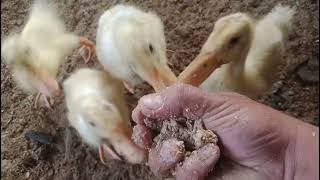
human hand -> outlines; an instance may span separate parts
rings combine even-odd
[[[134,133],[133,138],[138,145],[147,149],[151,147],[153,134],[144,123],[146,119],[156,121],[167,119],[172,116],[181,117],[192,118],[196,117],[202,120],[206,128],[215,132],[218,136],[223,155],[230,162],[226,163],[229,169],[222,168],[222,172],[217,173],[213,170],[213,177],[223,179],[270,179],[277,180],[292,179],[297,175],[295,169],[296,164],[294,156],[300,148],[296,148],[297,142],[297,135],[301,126],[308,126],[303,129],[308,128],[315,131],[318,138],[318,129],[304,124],[282,113],[263,105],[243,96],[233,93],[206,93],[197,88],[183,84],[179,84],[168,88],[162,92],[149,95],[142,97],[139,102],[132,115],[133,119],[137,124],[134,128]],[[200,153],[195,156],[184,159],[182,168],[175,162],[176,173],[175,176],[177,180],[188,179],[204,179],[213,167],[218,159],[219,153],[219,149],[211,147],[205,149]],[[163,167],[167,163],[158,159],[159,154],[153,153],[149,153],[149,165],[151,169],[155,169],[154,166]],[[166,146],[168,154],[174,149],[174,144]],[[152,148],[149,152],[153,152]],[[161,156],[166,155],[162,153]]]

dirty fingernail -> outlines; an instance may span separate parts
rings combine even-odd
[[[163,104],[163,100],[161,96],[159,95],[148,95],[150,96],[145,96],[142,100],[143,105],[147,108],[149,109],[156,110],[160,108]]]

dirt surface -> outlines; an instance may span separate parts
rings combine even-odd
[[[156,122],[152,121],[152,125],[148,126],[148,122],[146,125],[151,128],[159,134],[153,139],[154,142],[153,147],[157,146],[161,144],[166,140],[174,138],[183,141],[185,146],[186,152],[191,152],[202,147],[208,143],[212,143],[217,144],[217,136],[211,131],[205,130],[201,120],[188,120],[184,118],[177,119],[173,119]],[[152,128],[155,124],[160,122],[161,124],[156,126],[156,128]]]
[[[168,52],[169,61],[176,74],[182,71],[197,54],[211,31],[214,23],[219,17],[240,11],[251,13],[258,16],[266,13],[279,2],[297,7],[297,13],[294,24],[296,28],[286,43],[287,51],[284,58],[288,61],[288,65],[282,68],[279,81],[274,85],[273,89],[262,98],[261,102],[312,124],[319,124],[319,80],[313,75],[319,73],[319,13],[317,0],[247,0],[241,1],[221,0],[128,0],[124,1],[138,5],[146,9],[151,9],[159,14],[165,25],[165,31],[169,49],[175,52]],[[70,179],[84,180],[93,179],[97,180],[104,179],[114,180],[123,179],[156,179],[145,166],[135,166],[117,162],[111,162],[105,166],[100,163],[97,157],[97,151],[90,148],[81,141],[73,129],[72,133],[70,158],[64,162],[65,146],[65,128],[67,123],[65,103],[62,95],[57,101],[52,110],[44,109],[36,109],[32,108],[33,96],[24,93],[14,84],[10,72],[5,64],[1,63],[1,179],[11,180],[30,179],[55,179],[59,180]],[[69,30],[88,37],[94,41],[95,37],[98,18],[107,8],[123,1],[101,0],[54,0],[64,18]],[[29,0],[1,0],[1,38],[13,31],[20,31],[25,22],[30,4]],[[60,82],[67,77],[70,72],[80,67],[86,67],[80,57],[72,55],[61,69],[59,78]],[[54,144],[44,145],[25,139],[24,134],[31,131],[38,131],[51,135],[54,139]],[[139,97],[151,92],[151,88],[145,84],[139,86],[135,95],[127,95],[129,108],[134,107]],[[101,68],[95,59],[88,66]]]

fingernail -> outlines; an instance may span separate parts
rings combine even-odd
[[[160,108],[163,104],[163,100],[161,96],[159,95],[149,95],[151,96],[146,96],[146,97],[142,99],[142,102],[146,108],[150,109],[151,110],[156,110]]]

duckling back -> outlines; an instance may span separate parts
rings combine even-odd
[[[28,47],[34,55],[39,57],[34,61],[41,66],[48,69],[55,74],[58,70],[59,66],[66,56],[70,54],[79,44],[79,40],[77,36],[71,33],[67,32],[65,25],[63,21],[59,16],[56,10],[54,5],[50,2],[46,0],[36,0],[31,7],[28,19],[26,24],[20,35],[22,40]]]
[[[254,36],[245,64],[245,79],[246,85],[256,96],[261,95],[264,91],[268,90],[276,79],[279,66],[284,63],[282,58],[284,51],[284,41],[287,37],[291,29],[293,16],[295,12],[292,8],[285,6],[278,5],[267,15],[258,22],[255,28]]]

